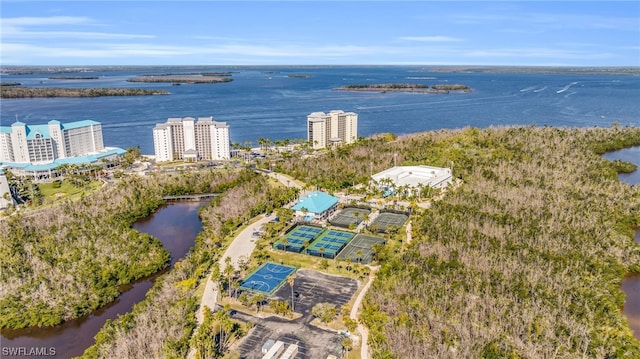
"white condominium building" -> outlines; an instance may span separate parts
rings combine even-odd
[[[105,151],[103,141],[101,124],[95,121],[87,120],[72,122],[64,124],[53,119],[45,125],[29,125],[17,121],[10,126],[0,126],[0,163],[5,162],[19,164],[29,163],[34,164],[47,164],[59,159],[84,156]]]
[[[222,160],[230,158],[229,126],[224,122],[213,121],[213,117],[200,117],[197,121],[191,117],[183,118],[169,118],[166,123],[157,124],[153,130],[154,145],[156,161],[160,162],[164,161],[183,160]]]
[[[341,110],[333,110],[326,114],[323,112],[314,112],[307,116],[308,130],[308,140],[314,150],[342,143],[354,143],[357,139],[358,115],[353,112],[345,112]]]

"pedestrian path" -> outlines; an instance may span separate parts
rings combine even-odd
[[[263,225],[272,219],[273,216],[262,216],[255,222],[248,226],[236,236],[218,262],[222,273],[226,267],[226,258],[230,256],[232,265],[237,268],[240,261],[244,258],[249,258],[256,246],[255,238],[251,235],[259,230]],[[206,306],[212,310],[216,307],[217,300],[219,293],[218,289],[219,287],[218,282],[213,280],[209,277],[207,281],[203,295],[201,299],[199,308],[196,314],[197,326],[194,333],[204,320],[204,311]],[[190,359],[195,357],[195,350],[191,349],[188,356]]]
[[[372,268],[369,279],[359,294],[354,303],[350,313],[350,318],[357,321],[357,314],[362,301],[368,290],[373,282],[375,278],[375,269]],[[361,336],[361,359],[369,359],[368,346],[368,330],[363,324],[359,323],[357,329]]]

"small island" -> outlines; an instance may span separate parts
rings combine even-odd
[[[50,77],[47,79],[54,80],[92,80],[99,79],[99,77],[97,76],[53,76],[55,77]]]
[[[205,73],[198,75],[173,75],[167,76],[159,75],[151,75],[134,77],[126,80],[128,82],[162,83],[171,83],[175,84],[182,83],[194,84],[205,83],[223,83],[232,81],[228,74],[219,74],[215,75],[215,73]]]
[[[168,95],[168,91],[142,89],[116,88],[40,88],[18,87],[9,87],[0,92],[0,98],[35,98],[58,97],[89,97],[112,96],[134,96],[157,95]]]
[[[286,76],[290,78],[310,78],[311,76],[307,74],[290,74]]]
[[[390,84],[374,84],[352,85],[342,86],[333,90],[344,91],[380,92],[382,93],[389,92],[408,92],[417,93],[440,94],[447,94],[452,91],[459,92],[472,92],[471,88],[465,85],[459,84],[441,84],[430,86],[423,84],[404,84],[392,83]]]

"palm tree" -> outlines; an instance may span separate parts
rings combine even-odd
[[[256,304],[257,311],[259,312],[261,307],[262,302],[266,299],[265,298],[264,295],[260,294],[255,294],[257,295],[253,296],[253,300]]]
[[[308,239],[305,239],[303,245],[304,245],[305,251],[307,251],[308,254],[308,249],[310,242]]]
[[[295,274],[293,274],[288,277],[287,278],[288,284],[290,285],[291,289],[291,305],[292,311],[295,311],[294,300],[294,288]]]
[[[348,337],[345,337],[342,341],[341,343],[342,347],[347,353],[351,350],[353,349],[353,344],[352,340]]]
[[[284,250],[287,251],[287,247],[289,243],[287,237],[283,237],[281,242],[284,247]]]
[[[232,284],[232,287],[234,292],[234,296],[237,300],[238,290],[240,286],[240,282],[236,281],[235,280]]]
[[[228,295],[230,298],[231,294],[231,281],[233,277],[235,270],[232,263],[231,257],[227,257],[226,256],[225,261],[226,267],[225,265],[224,273],[227,278],[228,282],[228,288],[227,286],[228,291]]]

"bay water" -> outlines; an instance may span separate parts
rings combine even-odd
[[[105,146],[130,147],[140,146],[143,154],[154,154],[152,130],[156,123],[163,123],[170,117],[213,117],[230,125],[230,140],[234,142],[257,145],[257,138],[282,139],[306,139],[306,116],[315,111],[327,112],[336,109],[356,112],[359,116],[358,136],[369,136],[376,133],[391,132],[398,135],[444,128],[477,127],[482,128],[499,125],[540,125],[580,127],[640,124],[640,76],[631,75],[520,73],[457,72],[435,72],[426,67],[410,66],[254,67],[164,68],[142,68],[61,74],[55,76],[94,76],[98,79],[80,80],[50,79],[48,74],[1,75],[2,82],[18,82],[27,87],[108,87],[153,89],[169,91],[170,95],[79,98],[48,98],[2,99],[0,110],[0,123],[6,127],[17,119],[28,124],[42,124],[54,119],[63,122],[91,119],[102,123]],[[335,91],[340,85],[406,83],[429,85],[446,84],[464,84],[473,89],[471,93],[429,94],[388,92],[384,93]],[[139,75],[196,72],[231,72],[232,81],[227,83],[203,84],[139,83],[126,80]]]

